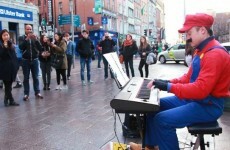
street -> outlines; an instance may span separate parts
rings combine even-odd
[[[81,85],[79,59],[76,59],[75,63],[75,67],[72,71],[71,78],[68,83],[69,89],[67,90],[55,90],[56,84],[56,78],[54,69],[52,72],[51,91],[43,91],[42,79],[40,77],[40,86],[42,95],[44,95],[44,99],[35,99],[34,93],[32,87],[32,79],[30,79],[31,84],[30,91],[30,100],[26,102],[23,101],[23,88],[17,89],[13,89],[13,95],[15,99],[20,105],[19,107],[5,107],[3,101],[4,93],[2,89],[0,91],[0,97],[2,100],[0,104],[0,150],[84,150],[98,150],[105,144],[111,140],[114,142],[119,140],[122,143],[127,143],[130,141],[137,142],[141,142],[140,139],[125,139],[122,134],[121,124],[117,116],[116,123],[114,121],[114,117],[110,105],[110,101],[119,91],[115,82],[111,79],[104,81],[104,69],[97,69],[97,60],[92,62],[91,76],[94,83],[90,85],[84,86]],[[183,75],[188,68],[181,63],[177,64],[173,62],[162,64],[158,63],[150,66],[150,72],[149,77],[154,78],[169,79]],[[229,142],[230,138],[229,134],[230,132],[230,113],[226,111],[219,121],[223,129],[223,133],[215,138],[215,150],[227,150],[230,146]],[[187,131],[187,128],[177,130],[181,149],[189,149],[190,143],[193,139]],[[134,60],[135,75],[140,76],[138,69],[139,59]],[[210,149],[214,149],[213,139],[210,135],[204,138],[210,140]],[[169,93],[161,92],[159,96],[165,96]],[[19,73],[21,79],[23,79],[21,70]],[[116,129],[117,139],[115,136],[114,129]],[[124,115],[120,114],[122,122]]]

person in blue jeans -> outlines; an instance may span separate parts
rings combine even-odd
[[[16,80],[16,85],[12,88],[18,88],[22,87],[22,84],[20,79],[18,73],[20,66],[22,66],[22,53],[18,46],[18,45],[15,44],[15,48],[18,62],[18,66]]]
[[[83,38],[79,40],[78,45],[78,50],[80,57],[81,74],[81,78],[82,84],[84,87],[86,84],[84,77],[84,73],[85,67],[86,65],[87,71],[87,80],[89,84],[92,84],[93,82],[91,79],[90,66],[91,68],[92,57],[94,54],[94,47],[93,43],[89,38],[89,32],[87,30],[83,30],[82,33]]]
[[[66,53],[67,59],[67,66],[68,64],[67,73],[67,79],[70,80],[71,72],[71,66],[72,66],[75,53],[75,46],[74,42],[70,40],[70,36],[68,32],[67,31],[64,35],[65,41],[66,39],[67,47]]]
[[[39,62],[38,58],[39,56],[39,52],[41,52],[42,48],[42,47],[36,35],[33,34],[31,25],[26,25],[25,28],[25,35],[19,37],[19,48],[21,49],[22,53],[22,66],[24,78],[23,84],[24,88],[24,95],[23,100],[25,101],[29,100],[30,88],[29,80],[30,74],[30,72],[31,70],[33,82],[33,86],[36,98],[41,99],[43,99],[43,97],[40,93],[39,82],[39,75],[38,77],[39,71]]]
[[[98,63],[97,67],[100,68],[101,68],[102,52],[102,47],[99,46],[100,42],[98,42],[96,47],[98,59]]]
[[[230,94],[230,59],[229,54],[225,48],[221,47],[219,42],[213,37],[211,27],[213,24],[214,18],[208,14],[198,13],[196,14],[187,15],[183,27],[177,32],[181,33],[185,33],[187,40],[191,39],[191,46],[195,48],[194,56],[192,63],[189,67],[188,72],[181,77],[169,80],[155,79],[147,84],[147,88],[157,88],[160,90],[169,92],[175,94],[172,96],[164,97],[160,99],[160,108],[159,112],[152,113],[147,114],[146,123],[145,142],[146,150],[179,150],[179,146],[176,129],[192,125],[198,123],[204,123],[216,121],[223,114],[224,102]],[[131,150],[141,150],[141,146],[134,143],[130,143],[131,147]]]

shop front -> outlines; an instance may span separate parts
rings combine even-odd
[[[10,36],[13,41],[17,43],[17,40],[19,36],[24,34],[25,33],[25,29],[24,29],[26,24],[31,24],[33,27],[35,35],[36,34],[38,34],[38,28],[37,24],[38,20],[38,11],[37,7],[33,5],[31,6],[24,4],[18,3],[20,4],[13,4],[9,2],[2,2],[2,4],[0,7],[0,30],[5,29],[6,29],[10,32]]]

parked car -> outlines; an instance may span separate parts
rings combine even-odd
[[[221,43],[221,45],[225,47],[230,54],[230,42],[225,42],[227,43]]]
[[[159,53],[158,56],[158,60],[161,61],[159,62],[163,64],[167,62],[168,61],[175,61],[176,63],[180,63],[178,62],[183,61],[184,63],[185,59],[185,44],[181,43],[182,44],[178,44],[171,46],[173,47],[170,47],[166,50]]]

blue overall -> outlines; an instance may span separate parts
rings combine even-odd
[[[148,114],[146,118],[146,122],[145,143],[143,143],[147,146],[157,146],[158,144],[160,150],[179,150],[179,146],[178,139],[176,133],[176,128],[183,128],[189,125],[196,123],[215,121],[222,115],[224,106],[224,98],[217,98],[209,96],[204,99],[200,101],[181,99],[175,96],[171,96],[169,97],[165,97],[160,99],[160,111],[157,113]],[[191,76],[190,83],[194,82],[198,76],[200,71],[200,63],[201,59],[199,55],[196,55],[194,58],[191,66],[193,71]]]

